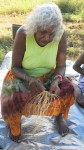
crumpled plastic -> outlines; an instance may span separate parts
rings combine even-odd
[[[55,116],[49,117],[45,116],[34,116],[22,117],[22,138],[20,141],[20,143],[16,143],[12,141],[9,137],[9,130],[6,124],[2,118],[0,113],[0,146],[4,147],[3,148],[3,150],[84,150],[84,109],[80,107],[76,102],[70,109],[68,118],[67,123],[68,126],[70,130],[69,131],[69,135],[68,133],[65,137],[61,137],[58,133],[55,121]],[[3,80],[6,73],[8,69],[10,61],[11,61],[11,52],[9,52],[4,59],[4,60],[0,68],[0,91],[1,89]],[[68,69],[72,68],[73,62],[68,60],[66,61],[67,65],[66,76],[73,76],[77,77],[78,75],[77,73],[72,70],[73,71],[68,71]]]

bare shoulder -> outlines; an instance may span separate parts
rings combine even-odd
[[[65,29],[62,35],[62,38],[60,39],[66,38],[66,32]]]
[[[82,52],[76,61],[75,64],[84,64],[84,52]]]
[[[84,60],[84,52],[82,52],[79,58]]]
[[[25,31],[24,26],[22,26],[17,30],[16,34],[16,38],[18,36],[23,37],[27,36],[26,35]]]
[[[59,48],[59,52],[66,53],[66,41],[67,43],[66,35],[66,31],[64,31],[60,40],[58,50]]]
[[[17,30],[16,34],[13,47],[12,61],[12,67],[17,66],[21,66],[22,64],[22,62],[26,48],[26,36],[25,31],[23,26],[22,26]]]
[[[66,32],[65,29],[61,37],[60,42],[64,41],[65,39],[66,41]]]
[[[26,35],[25,31],[24,26],[22,26],[17,30],[16,35],[14,41],[14,45],[13,50],[18,49],[24,49],[25,47],[26,39]]]
[[[60,40],[58,47],[58,51],[56,61],[57,59],[57,64],[60,66],[65,66],[66,60],[66,32],[64,31]]]
[[[17,58],[16,57],[16,55],[18,55],[20,59],[21,56],[22,58],[26,49],[26,34],[23,26],[22,26],[17,30],[16,34],[13,47],[13,57]]]

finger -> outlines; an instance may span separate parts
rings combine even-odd
[[[38,89],[38,90],[43,91],[45,90],[45,87],[41,84],[43,83],[39,84],[41,83],[38,84],[38,82],[36,85]]]
[[[43,87],[39,85],[35,85],[35,90],[39,93],[45,90],[44,89]]]
[[[50,93],[55,94],[55,90],[50,90]]]
[[[55,93],[56,95],[60,95],[60,90],[56,90]]]

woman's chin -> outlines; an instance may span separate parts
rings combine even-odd
[[[46,46],[48,43],[39,42],[41,43],[38,44],[42,47]]]

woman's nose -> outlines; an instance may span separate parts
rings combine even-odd
[[[50,37],[49,34],[46,34],[45,37],[45,39],[47,42],[50,41]]]

